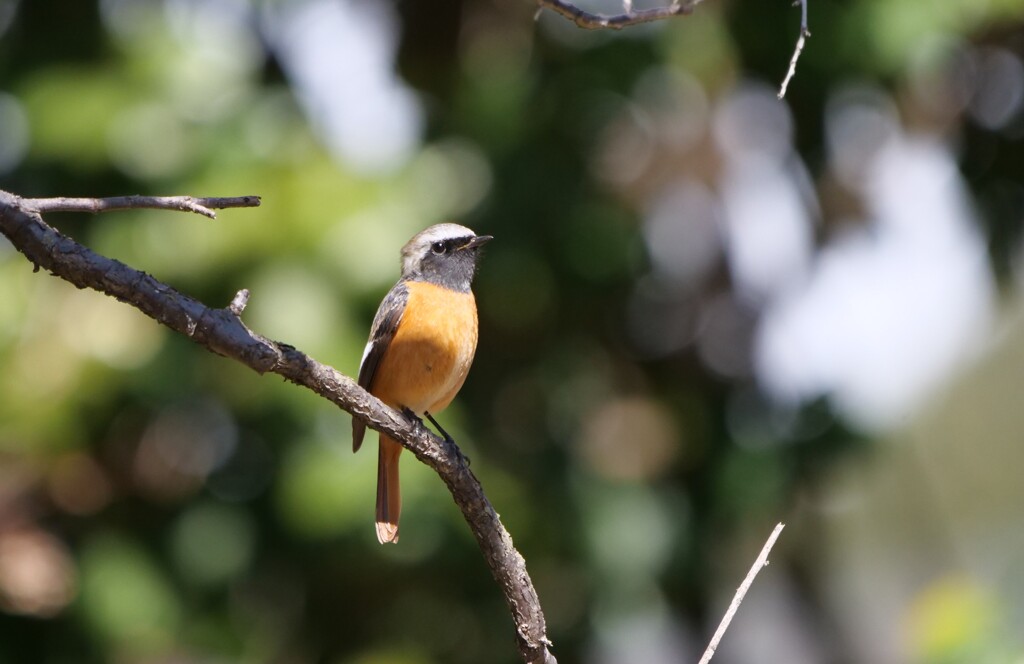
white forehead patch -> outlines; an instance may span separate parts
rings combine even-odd
[[[429,246],[436,242],[450,239],[471,237],[475,237],[475,232],[466,227],[452,223],[443,223],[431,226],[416,235],[406,243],[401,252],[402,264],[402,273],[406,274],[414,269],[417,263]]]

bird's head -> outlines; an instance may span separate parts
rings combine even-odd
[[[451,223],[444,223],[429,227],[413,237],[402,249],[402,279],[428,282],[461,292],[468,292],[475,272],[481,246],[493,238],[488,235],[477,235],[469,228]]]

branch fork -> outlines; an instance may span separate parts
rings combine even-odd
[[[242,207],[257,207],[261,199],[257,196],[247,196],[227,198],[197,198],[189,196],[173,196],[161,197],[131,195],[106,198],[76,198],[62,197],[38,199],[19,199],[23,209],[40,214],[50,212],[76,212],[97,213],[106,211],[147,208],[192,212],[215,220],[216,214],[215,209]]]

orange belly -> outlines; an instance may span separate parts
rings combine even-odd
[[[477,313],[473,293],[461,293],[423,282],[408,282],[408,301],[397,331],[382,358],[369,391],[393,408],[408,408],[420,416],[425,410],[434,413],[446,408],[463,384],[473,361],[478,337]]]

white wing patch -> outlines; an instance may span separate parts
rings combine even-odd
[[[361,360],[360,365],[360,374],[362,371],[363,365],[364,365],[370,353],[374,346],[374,342],[371,338],[367,343],[364,349]]]

